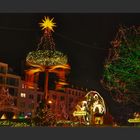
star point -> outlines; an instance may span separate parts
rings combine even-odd
[[[43,18],[41,23],[39,23],[41,28],[42,28],[42,30],[48,29],[52,31],[54,31],[53,28],[54,27],[56,27],[56,23],[53,22],[54,18],[50,19],[47,15],[47,19],[46,17],[45,15],[44,20]]]

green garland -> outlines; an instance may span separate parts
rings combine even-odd
[[[67,64],[67,56],[66,56],[62,53],[58,51],[46,50],[37,50],[35,51],[29,52],[29,53],[26,58],[26,61],[31,64],[34,64],[42,66],[50,66],[59,65],[63,65]]]

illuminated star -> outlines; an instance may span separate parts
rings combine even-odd
[[[49,19],[49,17],[46,18],[45,16],[45,19],[42,19],[42,23],[38,23],[40,24],[40,27],[42,27],[42,30],[48,29],[52,31],[54,31],[53,28],[54,27],[56,27],[56,23],[53,22],[53,19],[55,18]]]

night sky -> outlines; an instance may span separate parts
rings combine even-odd
[[[106,100],[107,104],[111,104],[112,102],[111,98],[108,92],[104,90],[100,84],[100,80],[102,76],[103,68],[104,61],[108,54],[109,47],[111,47],[110,42],[115,36],[115,34],[120,24],[128,26],[135,25],[140,25],[140,14],[79,14],[63,14],[59,13],[55,14],[55,13],[51,14],[45,13],[37,14],[33,14],[0,14],[0,61],[7,63],[13,68],[16,73],[20,75],[23,71],[23,66],[22,64],[25,59],[28,52],[37,48],[37,45],[43,32],[40,29],[38,24],[44,16],[50,16],[50,18],[54,17],[54,21],[57,23],[57,27],[54,30],[53,37],[56,45],[56,49],[61,51],[67,55],[69,60],[69,64],[71,65],[71,72],[69,76],[69,80],[71,84],[75,85],[78,87],[82,87],[97,90]]]

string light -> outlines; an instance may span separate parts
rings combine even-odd
[[[113,47],[110,51],[108,58],[105,63],[104,67],[104,71],[103,80],[101,80],[104,87],[108,89],[115,100],[116,101],[120,103],[124,103],[126,104],[130,102],[132,102],[138,105],[140,105],[139,101],[138,101],[140,97],[139,92],[140,88],[139,90],[140,75],[139,70],[140,72],[140,28],[138,27],[133,26],[129,28],[121,26],[118,31],[115,39],[111,43]]]
[[[105,48],[101,48],[97,46],[97,48],[95,45],[84,43],[86,42],[82,42],[78,40],[76,40],[65,35],[61,33],[54,33],[55,35],[64,39],[70,42],[72,42],[76,44],[81,46],[90,48],[103,51],[107,51],[109,50]],[[14,28],[2,26],[0,26],[0,30],[4,30],[19,31],[35,31],[35,29],[25,28]],[[100,43],[101,45],[101,42]]]
[[[39,45],[38,43],[38,48],[34,51],[29,52],[29,53],[26,58],[27,63],[33,66],[35,66],[36,65],[45,67],[59,65],[64,65],[68,63],[68,61],[67,56],[62,53],[63,52],[57,51],[55,49],[55,44],[52,37],[52,33],[50,32],[54,31],[53,28],[54,27],[56,26],[56,23],[53,22],[53,18],[51,19],[49,19],[49,17],[48,17],[42,20],[42,23],[39,23],[42,28],[43,31],[44,29],[44,34],[41,38]]]
[[[68,63],[68,61],[67,56],[62,53],[58,51],[53,51],[47,50],[43,51],[45,50],[37,50],[39,51],[35,51],[29,52],[29,53],[26,58],[26,60],[29,64],[30,63],[43,66],[49,66],[60,65],[64,65]]]

